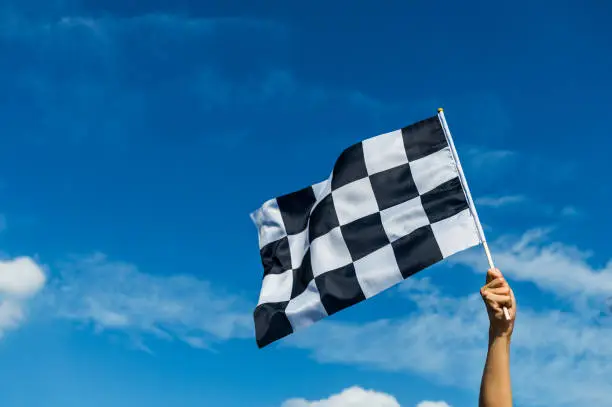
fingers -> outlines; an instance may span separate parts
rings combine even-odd
[[[484,296],[485,301],[494,308],[504,307],[512,307],[513,303],[512,298],[509,294],[507,295],[502,295],[494,294],[488,291]]]
[[[506,281],[501,276],[492,280],[486,284],[481,288],[481,295],[485,295],[486,292],[489,292],[500,295],[509,295],[510,288]]]
[[[497,278],[503,277],[501,272],[500,270],[495,268],[492,268],[487,271],[486,282],[488,283]]]
[[[515,305],[515,300],[514,295],[509,285],[498,269],[489,269],[487,273],[487,282],[481,289],[481,294],[488,307],[492,309],[495,312],[502,312],[503,307],[513,309]]]
[[[510,287],[507,285],[499,287],[487,289],[486,292],[498,295],[509,296],[511,291]]]
[[[486,284],[485,285],[483,288],[488,288],[486,289],[493,288],[497,288],[502,287],[505,285],[507,285],[505,281],[502,277],[499,277],[492,280]]]

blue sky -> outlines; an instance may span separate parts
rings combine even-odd
[[[610,5],[600,1],[480,2],[327,2],[206,2],[199,5],[189,1],[5,0],[0,9],[0,293],[0,405],[9,407],[160,406],[340,407],[351,397],[373,407],[465,407],[475,405],[486,343],[486,315],[477,295],[487,267],[480,247],[461,254],[380,295],[261,351],[255,347],[251,315],[262,282],[256,234],[248,215],[267,199],[325,179],[340,151],[356,141],[410,124],[444,107],[497,263],[513,286],[520,306],[513,348],[513,380],[516,406],[605,406],[612,391],[612,328],[605,301],[612,293],[609,203],[612,199],[608,178],[611,142],[607,112],[612,102]]]

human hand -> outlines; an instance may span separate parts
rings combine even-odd
[[[516,314],[516,302],[513,291],[498,269],[489,269],[486,278],[486,283],[480,290],[483,299],[485,303],[490,323],[490,334],[494,336],[501,336],[510,337],[513,331]],[[507,310],[510,318],[508,320],[503,310],[504,306]]]

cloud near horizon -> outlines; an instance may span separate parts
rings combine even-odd
[[[280,407],[401,407],[399,403],[395,397],[388,394],[371,390],[367,390],[357,386],[353,386],[344,390],[337,394],[333,395],[328,398],[316,401],[309,401],[305,399],[291,399],[284,402]],[[422,401],[415,407],[451,407],[450,405],[442,401]]]

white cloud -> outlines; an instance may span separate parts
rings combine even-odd
[[[416,407],[451,407],[448,403],[441,401],[422,401],[424,402],[420,402]]]
[[[357,386],[353,386],[344,390],[338,394],[333,395],[328,398],[316,401],[309,401],[305,399],[291,399],[284,402],[280,407],[401,407],[398,401],[394,396],[384,393],[371,390],[367,390]],[[450,405],[442,401],[422,401],[415,407],[451,407]]]
[[[45,283],[46,278],[41,268],[30,257],[20,257],[12,260],[0,261],[0,294],[22,298],[31,296],[40,290]]]
[[[45,283],[46,279],[44,272],[38,264],[28,257],[20,257],[12,260],[6,260],[0,261],[0,337],[2,337],[7,330],[15,329],[24,322],[26,315],[26,304],[27,300],[41,290]]]
[[[60,275],[51,282],[46,298],[52,305],[57,317],[93,325],[99,331],[123,332],[139,341],[148,335],[167,340],[179,340],[193,347],[205,348],[218,341],[234,338],[252,338],[252,308],[250,304],[218,288],[213,289],[208,282],[189,275],[153,275],[140,272],[133,264],[111,260],[99,253],[86,257],[78,257],[60,265],[58,269]]]
[[[612,392],[612,340],[612,321],[601,318],[592,318],[596,311],[603,309],[604,302],[597,303],[592,300],[610,292],[610,265],[602,269],[591,268],[585,259],[585,253],[571,247],[557,243],[541,244],[542,233],[532,233],[521,239],[496,243],[495,257],[510,281],[533,281],[541,290],[573,299],[581,295],[587,301],[570,311],[534,309],[522,295],[519,287],[515,286],[519,300],[519,311],[512,349],[512,370],[514,395],[517,403],[527,406],[608,406]],[[447,296],[427,279],[411,277],[402,290],[417,306],[417,311],[402,319],[372,321],[368,323],[348,323],[330,320],[296,334],[285,344],[308,350],[316,361],[364,366],[389,371],[417,374],[438,383],[478,391],[486,351],[487,337],[486,313],[478,293],[462,297]],[[486,264],[481,264],[482,253],[478,253],[478,262],[469,256],[460,262],[469,265],[476,265],[478,270],[486,270]]]
[[[366,390],[359,387],[351,387],[341,392],[326,399],[315,401],[308,401],[304,399],[294,399],[284,402],[281,407],[400,407],[399,403],[393,396],[383,393],[376,392],[371,390]]]

